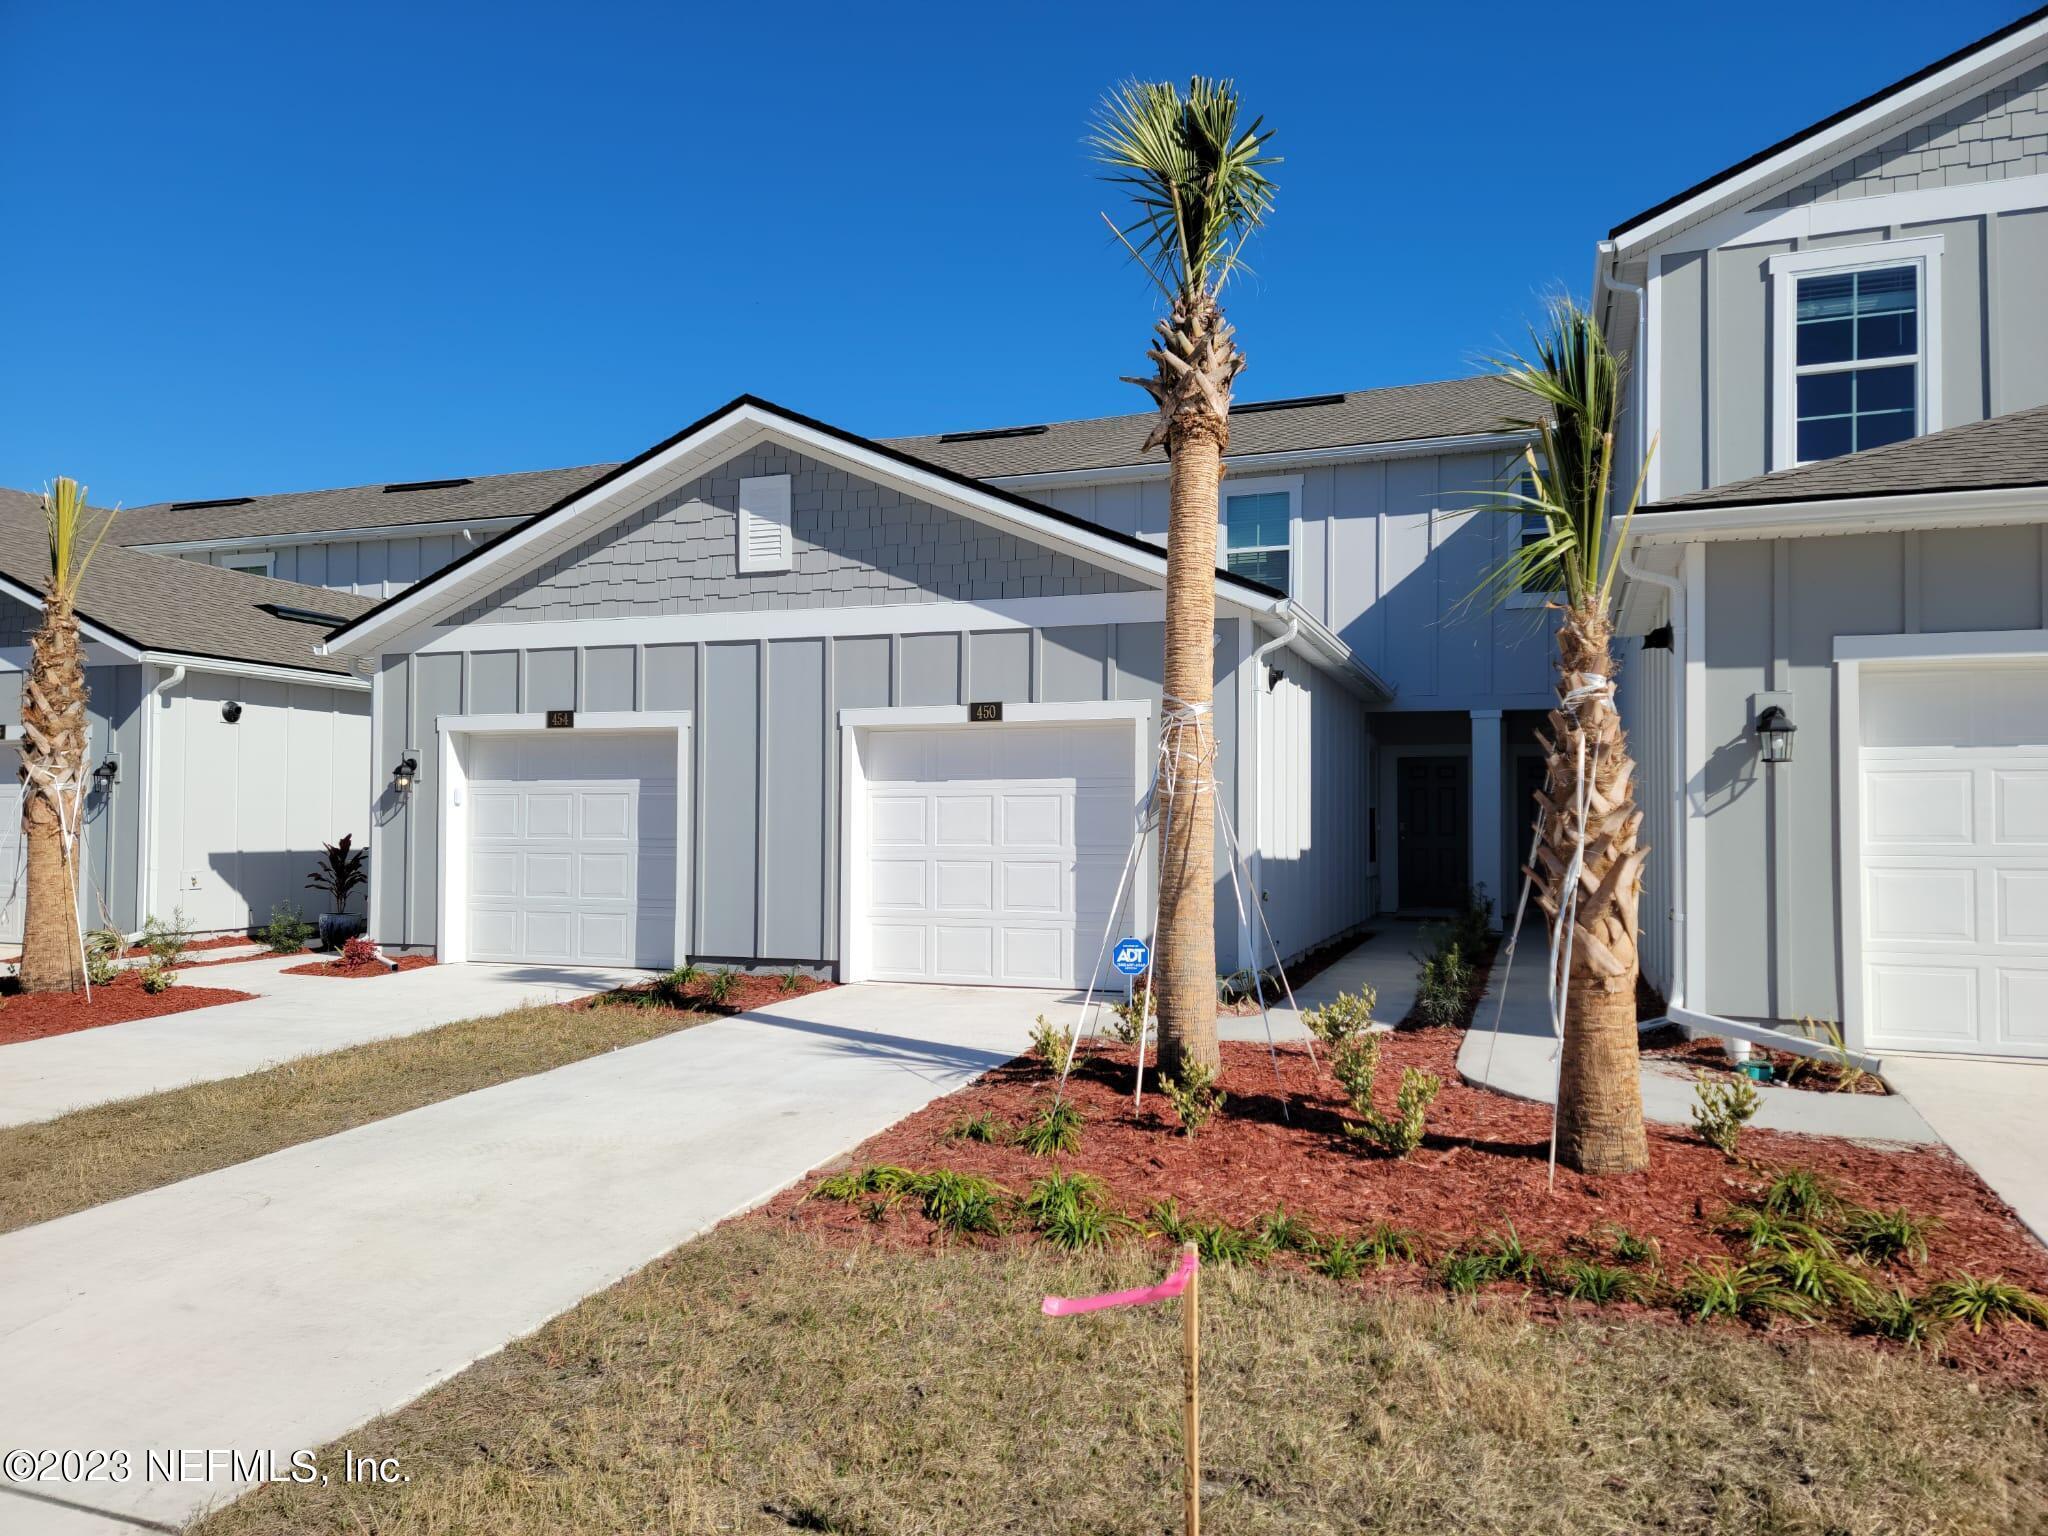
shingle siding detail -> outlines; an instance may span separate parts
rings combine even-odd
[[[1062,555],[777,446],[762,446],[728,461],[461,611],[450,623],[601,618],[721,609],[803,609],[1144,591],[1142,583]],[[788,572],[741,574],[737,570],[736,525],[739,482],[744,476],[791,475],[793,560]]]
[[[1938,187],[1978,183],[2048,173],[2048,63],[2043,63],[1898,135],[1874,149],[1838,163],[1828,171],[1759,205],[1757,211],[1770,211]]]

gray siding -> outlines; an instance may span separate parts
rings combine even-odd
[[[2039,64],[2007,81],[1834,166],[1823,173],[1758,205],[1762,211],[1935,187],[1963,185],[2048,172],[2048,63]]]
[[[415,536],[277,545],[186,553],[183,558],[219,566],[235,565],[266,554],[272,559],[272,575],[279,579],[375,598],[388,597],[433,574],[476,547],[456,532]],[[477,535],[477,542],[488,542],[496,533]]]
[[[712,605],[728,609],[812,608],[1139,591],[1138,583],[777,447],[759,447],[658,498],[591,539],[463,610],[450,623],[682,613]],[[736,567],[736,522],[739,481],[746,476],[791,474],[794,564],[788,572],[740,574]]]
[[[2026,527],[1711,544],[1707,546],[1705,770],[1693,791],[1705,801],[1707,904],[1702,923],[1708,995],[1692,1005],[1736,1017],[1839,1019],[1840,923],[1833,645],[1841,635],[1991,631],[2048,627],[2048,527]],[[1787,691],[1798,732],[1795,763],[1769,771],[1756,761],[1751,698],[1763,691]]]
[[[554,707],[694,711],[692,956],[746,963],[837,961],[839,709],[963,702],[966,681],[981,678],[973,697],[1035,702],[1159,699],[1162,626],[1154,623],[1023,630],[662,644],[628,648],[633,666],[599,651],[542,646],[519,652],[385,656],[379,672],[380,752],[392,760],[409,747],[422,763],[418,791],[402,804],[382,790],[372,874],[377,884],[380,941],[411,946],[435,943],[439,717],[507,711],[516,680],[541,667],[583,689]],[[1362,809],[1326,811],[1354,830],[1340,837],[1324,819],[1285,880],[1357,885],[1363,902]],[[1219,625],[1216,653],[1219,796],[1234,807],[1240,741],[1235,674],[1244,657],[1235,620]],[[1345,741],[1360,735],[1362,706],[1332,685],[1319,684],[1318,753],[1341,778]],[[1225,970],[1238,966],[1237,915],[1226,872],[1218,863],[1218,960]],[[628,677],[638,684],[629,702],[614,690]],[[1308,933],[1318,921],[1310,912],[1295,927]]]

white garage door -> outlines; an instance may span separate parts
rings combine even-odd
[[[1104,726],[995,725],[928,731],[870,731],[862,749],[867,781],[863,848],[855,858],[864,898],[869,974],[879,979],[998,985],[1077,985],[1080,970],[1094,964],[1133,828],[1133,739],[1129,723]]]
[[[1860,770],[1864,996],[1867,1036],[1874,1047],[2048,1056],[2048,663],[2031,663],[1863,667]]]
[[[467,868],[468,955],[475,960],[595,964],[665,968],[674,964],[677,903],[676,741],[666,732],[605,734],[565,731],[540,735],[475,737],[470,766]]]
[[[18,776],[19,753],[11,749],[0,750],[0,942],[20,943],[25,900],[26,875],[21,825],[22,785]]]

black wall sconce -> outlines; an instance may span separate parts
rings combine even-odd
[[[239,702],[230,700],[221,705],[221,718],[226,723],[232,725],[238,722],[243,712],[243,705]]]
[[[400,800],[409,797],[415,785],[418,768],[418,763],[416,757],[406,756],[392,769],[391,786],[394,793]]]
[[[119,758],[111,754],[93,769],[92,774],[95,789],[102,794],[110,793],[112,786],[119,781]]]
[[[1761,760],[1768,764],[1790,763],[1793,756],[1793,736],[1797,728],[1783,708],[1772,704],[1759,713],[1756,722],[1756,730],[1761,746]]]

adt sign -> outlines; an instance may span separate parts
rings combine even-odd
[[[1119,941],[1114,948],[1112,962],[1118,972],[1126,976],[1135,976],[1144,972],[1149,964],[1150,954],[1148,944],[1136,938],[1126,938]]]

